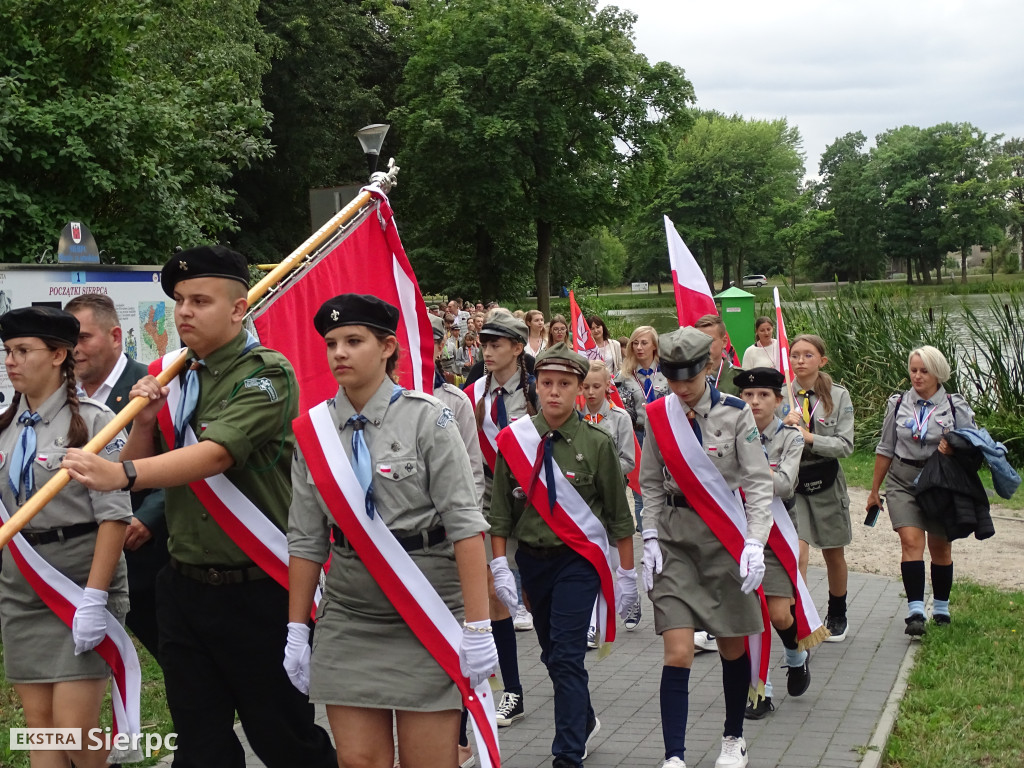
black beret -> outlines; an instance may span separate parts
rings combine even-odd
[[[74,347],[77,343],[80,330],[80,323],[74,315],[59,309],[45,306],[34,306],[11,310],[0,317],[0,338],[4,343],[13,338],[32,337],[64,343]]]
[[[199,246],[174,254],[161,271],[161,285],[166,295],[173,298],[174,289],[178,282],[192,278],[216,277],[239,281],[248,288],[250,279],[247,261],[243,255],[224,246]]]
[[[396,333],[399,320],[399,310],[392,305],[372,295],[348,293],[337,296],[325,302],[314,316],[314,325],[318,333],[323,336],[338,326],[360,325],[394,334]]]
[[[759,367],[737,373],[733,379],[734,385],[740,390],[754,388],[762,388],[780,391],[785,383],[785,376],[776,369],[767,367]]]

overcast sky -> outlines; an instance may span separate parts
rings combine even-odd
[[[637,13],[636,46],[652,61],[665,60],[684,68],[696,91],[698,107],[759,118],[787,117],[803,135],[808,175],[816,176],[819,158],[826,146],[845,133],[861,130],[870,140],[888,128],[909,124],[925,127],[944,122],[970,122],[988,134],[1024,137],[1024,3],[1019,0],[822,0],[818,2],[781,0],[620,0],[610,3]]]

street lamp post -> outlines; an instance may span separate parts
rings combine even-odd
[[[366,157],[371,177],[376,170],[381,148],[385,137],[390,127],[388,124],[371,124],[360,129],[355,134],[359,141]]]

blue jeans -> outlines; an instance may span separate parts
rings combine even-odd
[[[573,551],[550,558],[538,558],[526,553],[521,546],[516,556],[523,582],[524,592],[530,601],[535,628],[542,651],[541,660],[546,665],[554,690],[555,736],[552,743],[552,756],[568,759],[578,766],[582,765],[588,724],[594,717],[588,687],[589,678],[584,662],[587,649],[587,637],[592,609],[600,588],[600,579],[594,567],[585,559]]]

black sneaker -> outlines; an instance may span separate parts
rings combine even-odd
[[[925,627],[926,621],[925,616],[921,614],[914,614],[905,620],[906,624],[905,634],[914,637],[919,637],[924,635],[926,631]]]
[[[764,718],[771,712],[775,710],[771,697],[765,697],[760,700],[756,706],[748,702],[744,715],[745,719],[756,720],[760,720]]]
[[[826,628],[830,632],[830,636],[826,638],[826,642],[842,642],[846,637],[848,629],[848,621],[846,616],[834,616],[828,614],[824,623]]]
[[[587,734],[585,742],[584,752],[581,759],[586,759],[589,754],[589,748],[594,737],[599,731],[601,726],[600,721],[595,715],[588,723],[587,728]]]
[[[949,626],[951,623],[951,616],[948,614],[933,614],[932,618],[935,625],[938,626]]]
[[[525,709],[522,695],[505,691],[499,704],[496,710],[496,722],[499,727],[506,727],[511,725],[516,721],[525,717]]]
[[[809,670],[809,655],[808,653],[802,665],[796,666],[791,666],[787,668],[787,690],[789,695],[796,697],[801,695],[806,691],[809,686],[811,678]]]

